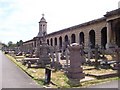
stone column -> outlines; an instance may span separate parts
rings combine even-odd
[[[112,34],[113,34],[112,30],[111,21],[108,21],[107,24],[107,41],[106,48],[109,49],[107,48],[112,48],[113,47],[112,42],[113,44],[113,39]]]

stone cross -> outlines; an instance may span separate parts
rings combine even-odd
[[[55,51],[56,60],[58,63],[60,59],[59,56],[60,58],[58,51],[58,47],[56,45],[54,49]]]
[[[51,54],[52,62],[55,62],[54,51],[54,47],[51,47]]]
[[[44,14],[42,14],[42,17],[44,17]]]
[[[67,47],[65,51],[66,61],[66,67],[68,67],[69,55],[69,49]]]
[[[90,59],[92,55],[91,44],[89,42],[88,47],[88,62],[90,62]]]
[[[95,66],[97,70],[98,68],[98,64],[99,66],[98,59],[99,55],[98,51],[99,47],[97,43],[95,46]]]

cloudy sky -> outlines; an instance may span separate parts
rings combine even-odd
[[[38,23],[44,12],[46,20],[48,23],[48,27],[47,29],[48,33],[49,33],[63,29],[69,27],[79,24],[95,19],[103,17],[104,14],[108,11],[110,11],[118,8],[118,1],[120,1],[120,0],[0,0],[0,41],[7,44],[9,41],[13,41],[13,43],[15,43],[20,40],[26,41],[31,39],[37,35],[39,30]]]

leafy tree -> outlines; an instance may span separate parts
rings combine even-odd
[[[13,42],[11,41],[8,42],[8,47],[11,47],[13,44]]]
[[[16,46],[18,46],[18,47],[22,45],[23,43],[23,41],[21,40],[18,42],[17,40]]]

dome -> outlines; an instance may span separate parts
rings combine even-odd
[[[45,18],[43,16],[40,21],[45,21],[46,22]]]
[[[46,22],[45,17],[44,19],[44,14],[42,14],[42,19],[41,17],[40,22]]]

